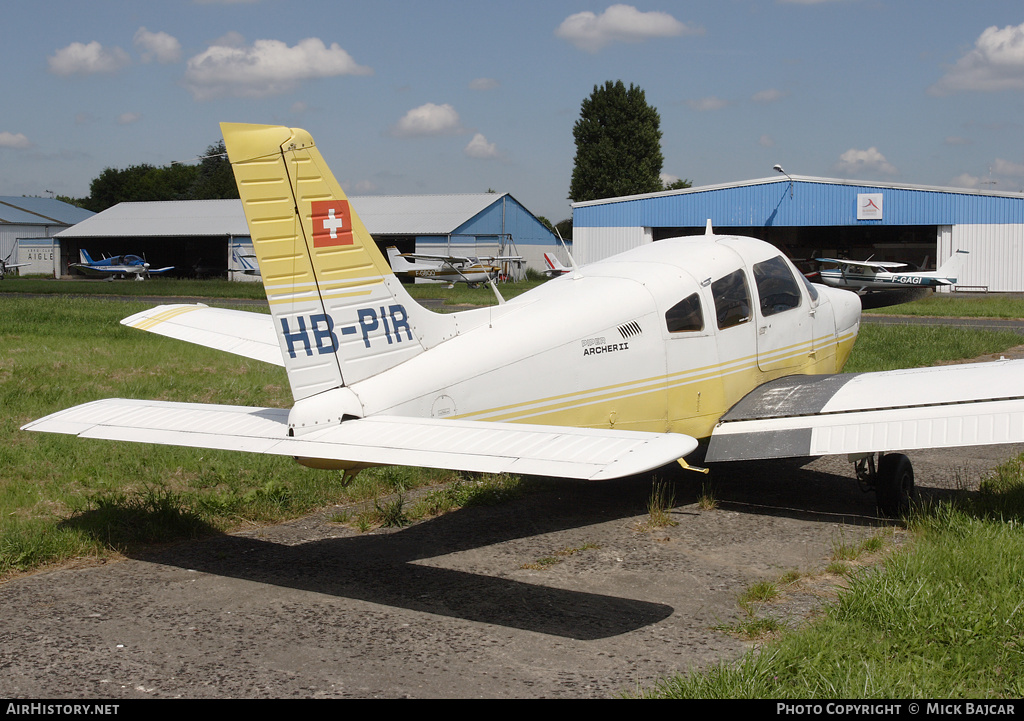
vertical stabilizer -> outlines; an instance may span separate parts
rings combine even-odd
[[[941,279],[947,279],[952,283],[956,283],[960,274],[962,263],[966,258],[968,251],[961,250],[957,250],[935,272],[935,276]]]
[[[308,133],[287,127],[222,123],[221,128],[247,220],[293,395],[297,401],[340,386],[349,385],[395,366],[455,334],[455,318],[432,313],[418,305],[402,287],[351,206]]]

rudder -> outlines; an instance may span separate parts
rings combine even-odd
[[[338,387],[351,384],[399,364],[455,333],[454,319],[429,312],[417,304],[402,287],[355,212],[306,131],[284,127],[222,123],[221,128],[238,187],[295,401]]]

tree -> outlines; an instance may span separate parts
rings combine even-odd
[[[230,163],[227,157],[224,141],[220,140],[217,144],[207,147],[205,154],[198,167],[198,176],[189,193],[192,199],[236,199],[240,197]]]
[[[239,197],[230,164],[226,157],[223,140],[206,148],[205,156],[198,165],[175,163],[161,167],[146,164],[130,166],[124,169],[105,168],[100,175],[91,181],[89,198],[81,199],[81,206],[97,213],[122,202],[210,199],[227,199]]]
[[[607,81],[603,87],[595,86],[592,94],[582,102],[580,117],[573,129],[577,149],[569,196],[572,201],[579,202],[602,198],[661,191],[664,187],[660,177],[663,161],[660,145],[661,138],[660,117],[656,109],[647,104],[643,90],[631,84],[628,90],[620,80],[614,83]]]

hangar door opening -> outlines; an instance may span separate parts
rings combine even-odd
[[[716,233],[754,237],[770,243],[787,255],[802,272],[809,273],[820,269],[813,259],[817,257],[825,257],[856,260],[873,260],[908,263],[913,269],[936,270],[939,252],[938,243],[942,226],[872,226],[766,227],[713,227]],[[653,240],[657,240],[687,235],[704,235],[705,228],[653,228]]]

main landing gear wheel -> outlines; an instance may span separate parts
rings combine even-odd
[[[885,454],[880,457],[875,482],[876,503],[880,514],[889,517],[900,517],[908,514],[915,497],[914,473],[910,460],[905,454]]]
[[[915,489],[913,468],[909,458],[903,454],[888,454],[880,455],[876,466],[874,454],[856,460],[856,474],[865,491],[874,490],[879,514],[887,517],[896,518],[906,515],[909,511],[915,498]]]

